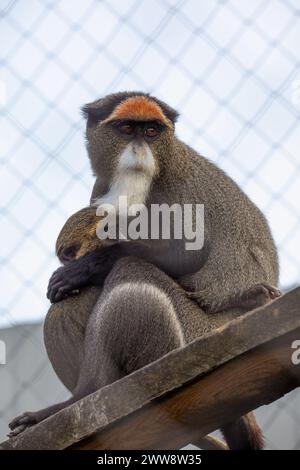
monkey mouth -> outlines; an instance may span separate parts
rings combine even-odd
[[[123,172],[129,171],[131,172],[142,173],[150,177],[154,176],[156,172],[156,162],[152,152],[149,146],[146,142],[142,141],[140,142],[133,142],[129,143],[120,157],[118,168],[120,170]]]

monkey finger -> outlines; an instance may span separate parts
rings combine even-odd
[[[54,296],[54,302],[58,302],[61,300],[62,300],[70,295],[70,290],[71,290],[70,286],[62,286],[61,288],[60,286]]]
[[[49,302],[53,303],[53,294],[56,290],[51,286],[49,286],[47,292],[47,298],[51,301]]]
[[[19,426],[20,424],[19,422],[20,418],[24,415],[20,415],[22,416],[19,416],[15,418],[10,422],[8,426],[12,430]]]
[[[274,299],[282,296],[282,291],[276,288],[274,288],[270,291],[270,295],[272,299]]]
[[[55,303],[56,301],[56,299],[57,289],[51,289],[48,294],[47,296],[49,300],[51,303]]]
[[[48,286],[48,291],[50,291],[54,289],[58,289],[60,287],[65,284],[64,280],[61,280],[61,279],[54,282],[50,282]]]
[[[49,283],[47,293],[47,297],[52,303],[52,301],[54,298],[56,293],[60,288],[65,287],[68,289],[72,288],[71,287],[67,285],[65,285],[63,281],[60,280],[55,283]]]
[[[60,285],[60,282],[59,282],[54,283],[51,278],[50,280],[47,288],[47,289],[47,291],[46,295],[49,300],[51,300],[51,292],[55,289]]]
[[[79,294],[80,292],[80,290],[79,289],[75,289],[71,291],[70,294],[70,295],[75,296]]]
[[[52,285],[56,283],[61,281],[62,278],[61,273],[59,273],[55,275],[55,274],[52,275],[49,281],[49,284],[47,285]]]
[[[268,284],[262,284],[262,286],[266,289],[268,294],[271,299],[275,299],[282,296],[282,291],[276,287],[273,286]]]
[[[35,413],[30,412],[26,412],[21,415],[13,419],[9,424],[9,428],[12,430],[13,430],[21,425],[35,424]]]
[[[56,269],[53,273],[50,279],[50,280],[55,279],[55,278],[60,277],[61,273],[64,269],[64,267],[59,267],[61,268]]]
[[[8,433],[7,436],[10,438],[14,437],[23,432],[28,426],[24,424],[25,425],[21,425],[17,427],[13,430]]]
[[[51,303],[54,303],[55,297],[57,290],[58,289],[55,289],[51,287],[52,288],[49,288],[47,293],[47,297]]]

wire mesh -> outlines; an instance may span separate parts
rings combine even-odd
[[[281,283],[284,288],[297,284],[300,272],[300,213],[299,200],[300,166],[299,150],[300,66],[298,47],[300,40],[300,4],[298,0],[227,0],[122,0],[26,0],[0,0],[0,67],[1,281],[0,339],[7,338],[7,364],[0,366],[2,390],[0,422],[3,434],[10,417],[27,407],[39,408],[64,393],[55,380],[45,356],[38,322],[42,321],[48,306],[45,296],[47,281],[57,265],[53,252],[56,237],[67,216],[88,203],[93,180],[84,145],[84,123],[79,111],[82,105],[110,92],[136,89],[150,92],[174,106],[181,114],[177,132],[180,137],[217,163],[237,181],[268,217],[279,250],[281,269]],[[258,412],[270,448],[299,448],[299,393],[295,393]],[[279,432],[284,425],[285,435]]]

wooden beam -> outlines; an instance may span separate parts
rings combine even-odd
[[[72,449],[96,449],[100,450],[131,449],[175,449],[198,441],[202,445],[200,438],[259,406],[272,402],[296,387],[300,386],[300,365],[296,366],[291,363],[291,344],[294,339],[300,339],[300,328],[293,332],[258,347],[232,360],[210,373],[152,403],[132,414],[109,426],[102,431],[85,440],[74,445]]]
[[[165,422],[168,429],[172,423],[172,442],[163,441],[165,448],[181,446],[183,441],[191,442],[191,434],[195,438],[207,433],[228,421],[231,413],[236,416],[265,403],[270,402],[299,385],[299,368],[291,364],[291,340],[300,338],[300,288],[297,288],[276,301],[243,315],[180,349],[175,350],[158,360],[81,400],[21,434],[1,444],[1,449],[64,449],[108,426],[113,427],[122,425],[123,421],[139,418],[139,433],[147,431],[147,443],[151,435],[151,426]],[[113,437],[107,437],[106,445],[110,448]],[[147,446],[145,439],[140,435],[140,445]],[[127,435],[137,433],[133,428],[128,428]],[[188,409],[186,414],[180,405],[181,400]],[[113,433],[107,428],[107,436],[114,436],[116,427]],[[173,397],[179,397],[179,401],[168,401]],[[247,376],[251,376],[251,381],[247,381]],[[206,393],[200,392],[204,386]],[[264,386],[270,382],[272,387]],[[188,387],[181,387],[189,382]],[[207,407],[204,413],[203,404]]]

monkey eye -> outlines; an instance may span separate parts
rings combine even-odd
[[[156,128],[152,127],[147,127],[144,132],[144,134],[148,137],[154,137],[158,135],[158,132]]]
[[[76,244],[68,247],[61,247],[61,248],[58,253],[58,256],[60,260],[63,264],[67,264],[75,259],[77,253],[80,247],[80,244]]]
[[[133,134],[134,130],[134,129],[133,125],[129,124],[124,124],[120,126],[119,129],[122,134],[130,135]]]

